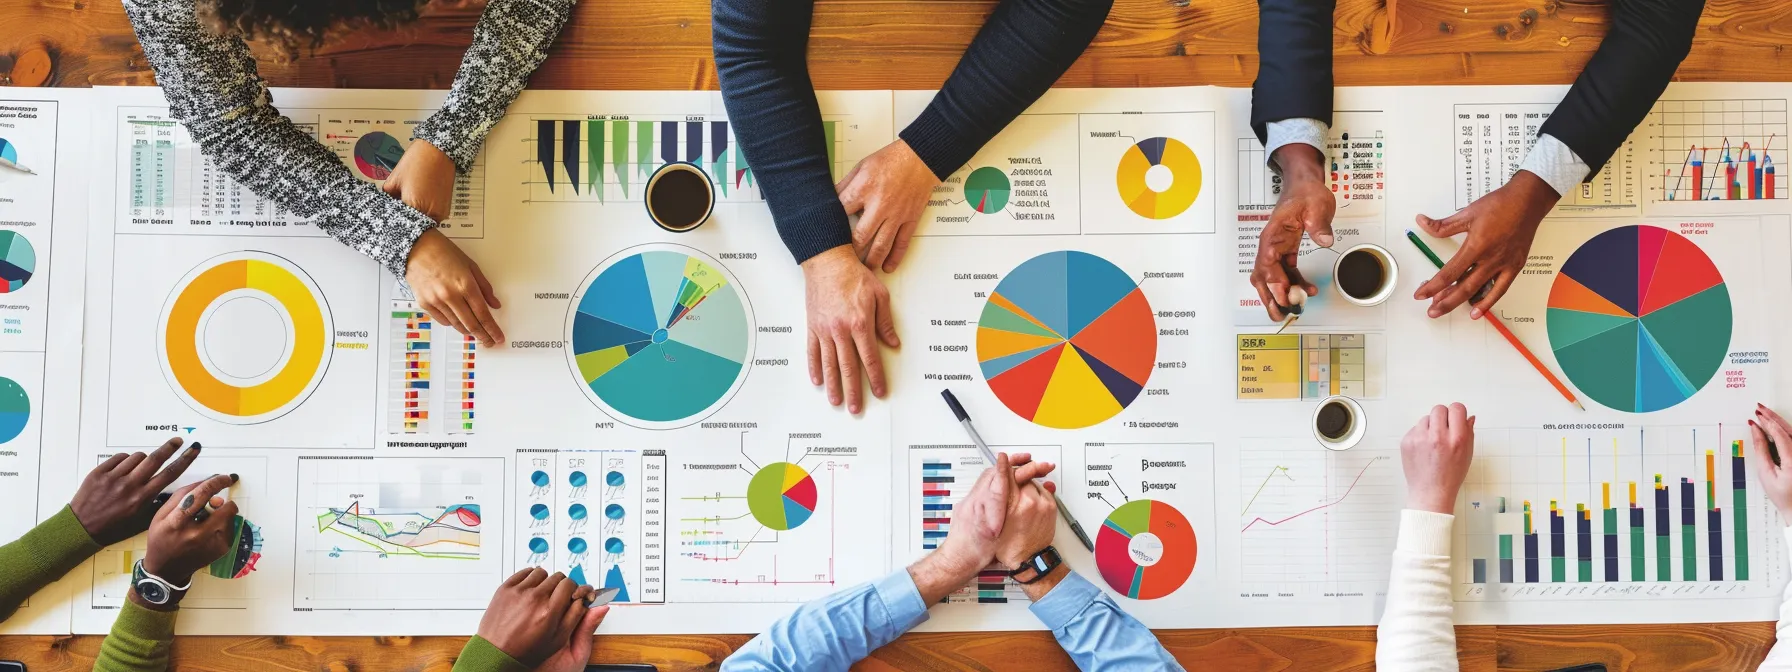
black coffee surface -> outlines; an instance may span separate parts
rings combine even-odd
[[[1316,422],[1316,428],[1322,436],[1334,440],[1341,439],[1348,434],[1351,426],[1352,414],[1342,402],[1332,401],[1323,406],[1319,411]]]
[[[1340,289],[1350,296],[1359,299],[1369,299],[1379,291],[1386,277],[1386,271],[1380,259],[1372,253],[1365,250],[1358,250],[1345,254],[1338,267],[1337,278]]]
[[[692,170],[674,169],[663,171],[651,186],[648,196],[649,210],[654,219],[664,227],[675,230],[684,230],[697,226],[710,209],[712,196],[704,177]]]

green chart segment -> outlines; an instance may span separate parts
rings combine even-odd
[[[964,192],[965,202],[978,212],[984,214],[995,214],[1001,212],[1009,202],[1011,194],[1011,184],[1007,175],[999,168],[986,166],[976,169],[968,175],[964,183]]]
[[[756,472],[748,486],[747,497],[749,509],[755,520],[773,530],[784,531],[795,529],[805,523],[814,513],[818,504],[818,489],[811,475],[799,465],[783,462],[770,464]]]
[[[599,268],[580,293],[568,328],[575,372],[595,403],[622,421],[639,426],[677,424],[706,414],[723,404],[744,376],[751,347],[752,318],[736,284],[716,263],[694,251],[651,250],[625,256]]]
[[[1733,324],[1730,295],[1718,268],[1695,243],[1667,229],[1641,225],[1620,227],[1599,234],[1582,245],[1562,264],[1548,298],[1547,322],[1550,344],[1564,373],[1578,389],[1593,400],[1616,410],[1641,413],[1666,409],[1687,400],[1712,380],[1728,352]]]

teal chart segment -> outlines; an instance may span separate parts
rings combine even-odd
[[[734,278],[718,262],[691,248],[673,244],[636,247],[612,257],[592,272],[574,299],[567,325],[571,368],[590,400],[620,422],[648,429],[670,429],[694,423],[723,406],[744,380],[753,347],[754,329],[750,306]]]

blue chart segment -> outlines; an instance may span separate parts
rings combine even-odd
[[[4,159],[15,164],[19,163],[19,159],[16,145],[4,138],[0,138],[0,159]]]
[[[7,443],[18,437],[26,426],[30,417],[30,400],[22,386],[12,379],[0,377],[0,444]]]
[[[578,294],[567,326],[572,368],[593,402],[613,417],[631,425],[653,429],[675,428],[699,420],[723,406],[744,379],[753,343],[753,318],[735,279],[716,262],[689,247],[665,245],[642,251],[618,255],[596,269]]]
[[[0,231],[0,293],[7,293],[19,291],[29,282],[35,270],[36,262],[35,250],[26,237],[14,231]]]

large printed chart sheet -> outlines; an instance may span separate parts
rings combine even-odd
[[[1772,620],[1789,573],[1779,518],[1749,471],[1751,405],[1785,399],[1774,358],[1789,347],[1765,306],[1792,289],[1792,204],[1784,178],[1791,85],[1673,85],[1621,150],[1545,219],[1525,269],[1495,312],[1587,405],[1573,409],[1489,326],[1460,314],[1432,321],[1410,295],[1433,268],[1403,237],[1415,213],[1444,217],[1499,187],[1514,173],[1565,87],[1341,89],[1322,152],[1337,205],[1335,249],[1303,246],[1298,266],[1321,287],[1300,321],[1277,334],[1248,281],[1257,241],[1284,189],[1250,125],[1247,89],[1053,90],[933,190],[902,268],[886,276],[903,347],[885,351],[891,394],[856,416],[829,407],[806,373],[805,279],[780,241],[752,161],[716,92],[526,92],[493,130],[472,169],[459,177],[445,230],[496,286],[507,345],[488,349],[426,315],[403,285],[305,219],[242,187],[205,156],[154,89],[109,89],[0,100],[0,372],[0,503],[23,514],[0,523],[3,540],[58,512],[87,471],[114,452],[146,450],[175,435],[207,446],[184,483],[218,472],[242,476],[230,494],[249,523],[237,578],[198,577],[178,625],[189,634],[469,634],[504,577],[537,566],[620,593],[605,630],[618,633],[757,632],[801,603],[898,571],[945,541],[956,504],[986,465],[938,396],[952,389],[994,446],[1058,464],[1050,479],[1095,543],[1088,551],[1061,525],[1056,546],[1070,564],[1152,628],[1374,624],[1382,611],[1404,488],[1398,439],[1432,404],[1462,401],[1478,416],[1477,456],[1457,506],[1451,588],[1464,624]],[[280,109],[366,183],[383,183],[440,92],[279,90]],[[104,633],[119,612],[143,537],[113,545],[32,600],[6,631]],[[822,140],[838,180],[930,104],[931,92],[822,92]],[[1037,629],[1023,590],[992,568],[934,606],[926,629]],[[682,234],[652,224],[645,187],[657,169],[677,161],[697,167],[717,202],[708,223]],[[1343,247],[1385,246],[1399,268],[1392,300],[1367,308],[1342,299],[1331,276]],[[1367,429],[1354,449],[1330,452],[1314,438],[1313,411],[1332,394],[1357,400]],[[1430,241],[1447,258],[1461,241]]]

